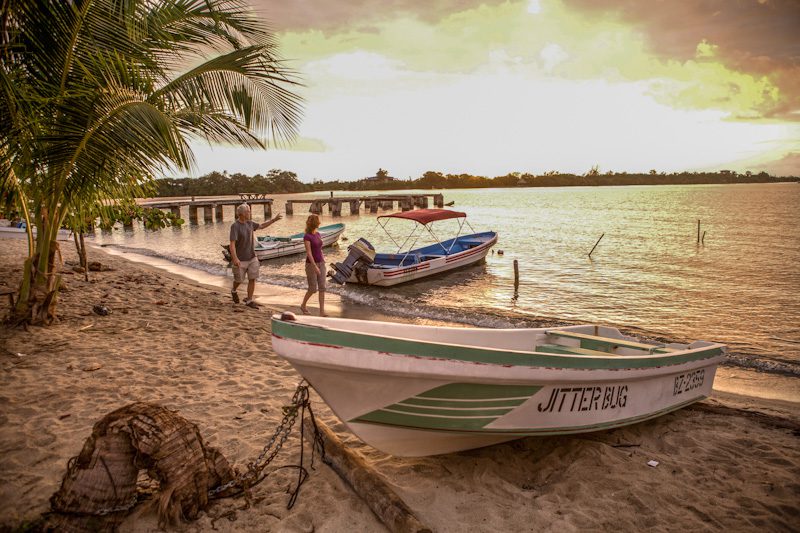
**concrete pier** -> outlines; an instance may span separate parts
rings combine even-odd
[[[224,207],[229,206],[234,209],[233,219],[235,219],[235,208],[244,202],[251,206],[252,215],[256,215],[256,206],[263,205],[264,220],[272,218],[272,207],[273,199],[261,197],[256,198],[253,192],[240,195],[240,199],[217,199],[213,198],[195,199],[188,201],[160,201],[156,199],[142,202],[139,204],[145,207],[161,209],[168,209],[175,215],[180,217],[182,208],[187,207],[189,215],[189,223],[195,225],[199,223],[198,209],[203,209],[203,219],[205,223],[224,222]]]
[[[372,213],[377,213],[379,209],[392,210],[397,204],[397,208],[406,211],[419,207],[427,207],[431,198],[435,206],[440,208],[444,206],[443,194],[438,193],[431,194],[391,195],[360,196],[356,197],[341,197],[298,199],[290,199],[285,202],[285,214],[294,215],[294,204],[310,204],[309,212],[320,215],[327,204],[330,215],[335,217],[342,216],[342,204],[349,204],[350,214],[359,214],[362,202],[365,209]]]

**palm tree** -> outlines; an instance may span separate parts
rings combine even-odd
[[[292,139],[300,120],[301,102],[293,90],[300,82],[276,55],[276,45],[270,33],[241,0],[0,0],[0,190],[16,192],[27,212],[28,227],[35,226],[38,233],[25,266],[15,318],[33,323],[50,323],[54,318],[59,281],[55,235],[70,215],[93,205],[106,205],[150,192],[155,176],[169,169],[189,170],[194,162],[189,140],[194,138],[264,149],[269,142]]]

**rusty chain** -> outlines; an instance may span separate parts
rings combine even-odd
[[[283,419],[256,459],[247,465],[247,470],[228,482],[208,490],[208,498],[227,497],[218,495],[232,488],[238,488],[241,493],[261,482],[266,476],[262,475],[263,471],[272,461],[282,448],[296,422],[299,413],[301,417],[301,423],[307,409],[311,418],[313,427],[316,428],[316,423],[310,403],[309,386],[303,379],[298,385],[292,397],[291,404],[283,407]],[[303,448],[304,444],[301,437],[301,464],[299,465],[300,473],[297,486],[289,503],[289,509],[293,505],[300,487],[307,477],[307,473],[303,465]],[[315,429],[314,442],[321,447],[321,440]],[[317,449],[315,445],[312,449],[312,467],[313,465],[313,450]],[[321,453],[324,455],[324,448]]]

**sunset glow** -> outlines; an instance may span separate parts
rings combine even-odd
[[[359,179],[385,167],[397,178],[418,177],[427,170],[495,176],[511,172],[541,173],[550,170],[581,173],[596,165],[604,171],[764,170],[777,175],[800,174],[800,108],[797,57],[782,55],[780,40],[788,51],[794,44],[780,30],[800,11],[795,4],[780,2],[720,3],[721,15],[706,14],[692,1],[650,4],[672,28],[652,24],[654,15],[623,1],[532,0],[504,2],[408,1],[382,2],[366,0],[356,7],[311,0],[302,4],[306,9],[264,1],[254,4],[278,34],[281,53],[304,80],[305,114],[299,137],[291,146],[260,152],[196,144],[198,174],[218,170],[256,174],[276,167],[296,172],[301,179]],[[732,41],[718,25],[729,24],[735,32],[737,17],[751,17],[759,7],[767,12],[760,33],[749,32]]]

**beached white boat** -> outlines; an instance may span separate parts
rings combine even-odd
[[[497,241],[497,233],[493,231],[460,235],[466,223],[466,213],[442,209],[420,209],[415,211],[401,212],[378,217],[379,224],[385,229],[386,222],[391,219],[403,219],[415,222],[412,232],[398,248],[397,253],[375,253],[370,244],[362,238],[349,247],[350,255],[342,262],[334,264],[333,282],[343,283],[347,282],[381,286],[391,286],[450,271],[482,260]],[[442,241],[434,233],[431,225],[435,222],[449,219],[458,219],[458,231],[455,237]],[[425,247],[413,248],[417,241],[426,231],[436,242]],[[407,242],[412,242],[410,249],[403,249]]]
[[[0,226],[0,238],[27,238],[27,230],[24,228],[5,226]],[[72,239],[72,231],[65,229],[60,229],[57,234],[56,239],[58,241],[68,241]],[[34,239],[37,234],[36,229],[33,230]]]
[[[291,255],[305,253],[305,248],[303,238],[305,233],[298,233],[287,237],[265,236],[258,237],[257,243],[255,247],[256,255],[260,261]],[[323,246],[328,246],[334,244],[344,232],[345,226],[343,223],[336,223],[318,228],[318,232],[322,238]],[[230,261],[230,253],[227,244],[223,244],[223,254],[226,260]]]
[[[649,344],[624,335],[615,328],[591,325],[530,329],[453,328],[283,314],[272,318],[272,345],[277,354],[286,359],[306,379],[354,434],[375,448],[396,456],[424,456],[481,447],[526,436],[580,433],[619,427],[654,418],[710,396],[718,363],[724,358],[726,346],[698,340],[690,344]]]

